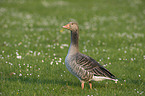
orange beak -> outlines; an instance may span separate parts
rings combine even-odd
[[[70,24],[66,24],[68,25],[63,26],[63,28],[70,29]]]

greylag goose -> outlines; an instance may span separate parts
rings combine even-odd
[[[65,64],[68,70],[75,76],[80,80],[82,89],[84,89],[84,84],[85,82],[89,82],[90,88],[91,90],[92,88],[91,80],[92,81],[101,81],[107,79],[115,81],[116,84],[118,80],[119,79],[115,79],[117,78],[110,72],[105,68],[102,66],[96,61],[92,58],[79,52],[78,40],[79,38],[79,28],[77,23],[71,22],[70,23],[62,27],[65,28],[71,31],[71,43],[69,48],[68,53],[65,59]]]

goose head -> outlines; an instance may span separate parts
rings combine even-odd
[[[78,24],[74,22],[71,22],[66,25],[62,27],[71,31],[78,31]]]

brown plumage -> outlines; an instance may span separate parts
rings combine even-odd
[[[70,22],[70,23],[62,27],[65,28],[71,31],[71,42],[68,53],[65,59],[65,64],[68,70],[75,76],[79,79],[82,84],[81,85],[82,89],[84,88],[84,84],[85,82],[89,82],[90,87],[92,90],[92,86],[91,81],[100,81],[105,79],[114,80],[116,82],[118,81],[115,76],[111,73],[105,68],[92,58],[79,52],[78,44],[79,36],[79,28],[77,23]]]

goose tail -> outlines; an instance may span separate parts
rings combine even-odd
[[[92,81],[101,81],[106,79],[115,81],[116,84],[118,80],[118,79],[111,78],[102,76],[93,76]]]

